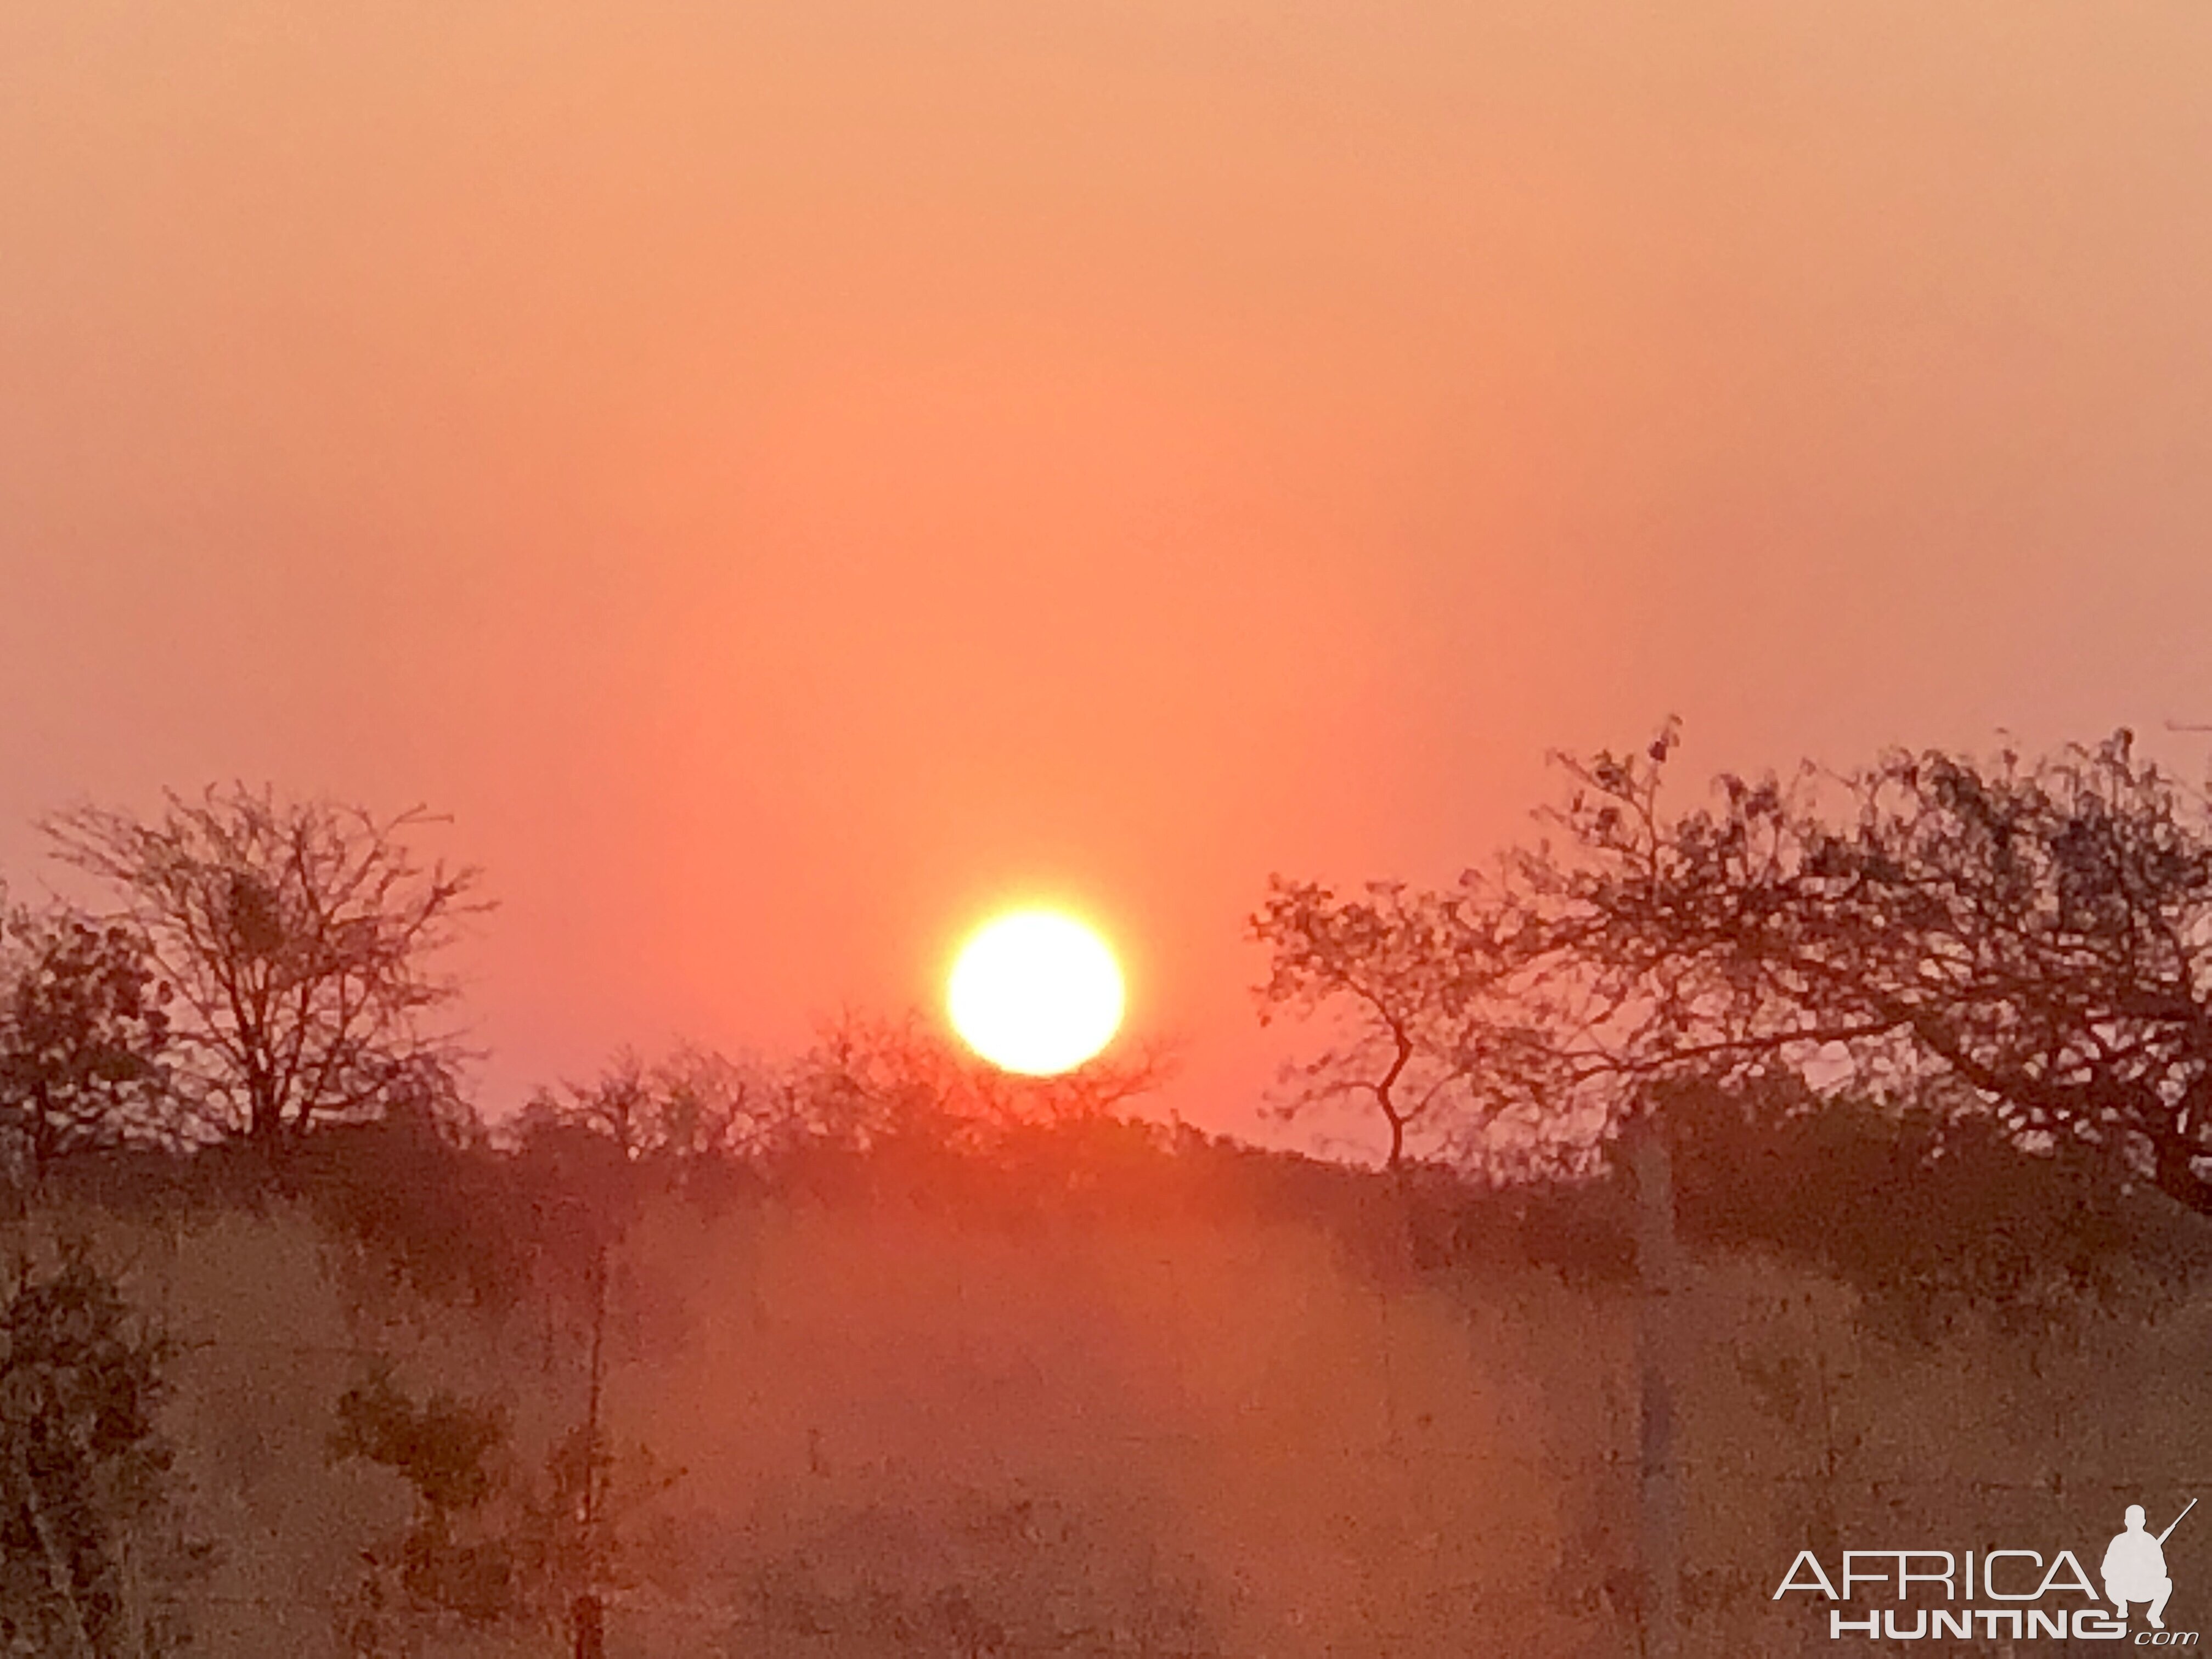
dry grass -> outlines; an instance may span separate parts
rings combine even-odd
[[[1632,1310],[1620,1292],[1571,1288],[1534,1269],[1474,1281],[1376,1273],[1316,1225],[1157,1216],[1026,1226],[972,1224],[896,1205],[763,1203],[705,1215],[671,1201],[650,1212],[624,1244],[616,1279],[608,1411],[613,1438],[681,1475],[629,1516],[632,1575],[609,1620],[617,1656],[1221,1655],[1238,1657],[1632,1654],[1636,1404]],[[2203,1367],[2212,1307],[2190,1303],[2157,1325],[2098,1322],[2037,1339],[1972,1327],[1921,1346],[1863,1328],[1846,1291],[1802,1273],[1732,1259],[1700,1265],[1680,1310],[1695,1356],[1680,1413],[1691,1484],[1685,1554],[1697,1653],[1826,1651],[1810,1607],[1768,1595],[1799,1547],[2067,1543],[2091,1559],[2134,1492],[2157,1505],[2212,1469]],[[83,1232],[185,1346],[167,1422],[193,1485],[192,1512],[222,1553],[196,1612],[204,1650],[246,1659],[335,1653],[333,1610],[362,1548],[404,1523],[409,1496],[396,1475],[325,1455],[335,1400],[371,1352],[392,1357],[402,1381],[504,1401],[525,1466],[580,1414],[583,1351],[574,1320],[527,1297],[504,1319],[451,1310],[395,1287],[299,1210],[147,1217],[58,1206],[17,1227],[19,1250]],[[429,1637],[425,1654],[556,1653],[550,1630]],[[2211,1553],[2185,1530],[2172,1544],[2179,1616]]]

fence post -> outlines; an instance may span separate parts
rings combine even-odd
[[[1680,1535],[1683,1504],[1682,1480],[1675,1445],[1674,1409],[1680,1275],[1675,1234],[1670,1158],[1660,1129],[1647,1106],[1630,1118],[1624,1130],[1637,1196],[1638,1335],[1640,1411],[1639,1416],[1640,1543],[1644,1583],[1642,1646],[1643,1659],[1678,1659],[1680,1610]]]

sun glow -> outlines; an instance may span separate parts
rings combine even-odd
[[[1071,1070],[1103,1050],[1120,1025],[1124,1006],[1123,978],[1111,950],[1097,932],[1057,911],[1030,909],[1004,915],[982,926],[963,946],[951,975],[947,996],[949,1016],[957,1032],[979,1055],[1004,1070],[1030,1075],[1049,1075]]]

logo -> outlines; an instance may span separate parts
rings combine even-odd
[[[1937,1549],[1845,1550],[1832,1578],[1812,1550],[1801,1550],[1773,1594],[1773,1601],[1800,1592],[1844,1605],[1828,1607],[1829,1636],[1911,1640],[1930,1637],[1990,1640],[2067,1639],[2127,1641],[2147,1647],[2197,1646],[2199,1632],[2167,1630],[2164,1615],[2174,1587],[2165,1560],[2164,1543],[2197,1502],[2193,1498],[2161,1532],[2151,1534],[2144,1506],[2131,1504],[2103,1554],[2094,1583],[2073,1550],[2061,1549],[2047,1561],[2040,1551],[2016,1548],[1957,1552]],[[2131,1608],[2142,1608],[2145,1628],[2130,1626]]]
[[[2153,1538],[2146,1530],[2146,1512],[2141,1504],[2128,1506],[2124,1516],[2125,1530],[2112,1539],[2103,1559],[2101,1575],[2106,1594],[2124,1622],[2130,1601],[2148,1602],[2148,1621],[2154,1630],[2164,1629],[2163,1613],[2173,1587],[2163,1556],[2163,1542],[2197,1500],[2193,1499],[2165,1530]]]

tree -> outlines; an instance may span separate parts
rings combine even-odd
[[[1717,778],[1711,805],[1668,813],[1662,788],[1677,738],[1672,723],[1643,751],[1561,759],[1571,787],[1565,805],[1545,816],[1559,839],[1510,855],[1494,878],[1468,877],[1462,895],[1404,894],[1395,902],[1434,924],[1404,951],[1392,934],[1345,933],[1340,955],[1428,999],[1414,1036],[1422,1063],[1474,1097],[1513,1100],[1597,1133],[1666,1077],[1734,1078],[1788,1066],[1844,1079],[1881,1097],[1960,1084],[2025,1146],[2073,1142],[2098,1151],[2118,1179],[2145,1178],[2190,1209],[2212,1215],[2212,805],[2136,751],[2129,732],[2031,762],[2008,750],[1987,760],[1936,750],[1891,751],[1856,772]],[[1350,982],[1316,980],[1326,995],[1354,996]]]
[[[822,1026],[815,1043],[795,1062],[787,1090],[798,1139],[862,1152],[927,1146],[956,1152],[988,1153],[1017,1133],[1043,1127],[1072,1126],[1109,1117],[1136,1097],[1157,1089],[1174,1073],[1174,1057],[1166,1045],[1139,1043],[1058,1074],[1027,1075],[1006,1072],[964,1048],[914,1012],[896,1021],[848,1012]]]
[[[50,1273],[22,1277],[0,1312],[0,1649],[94,1659],[177,1651],[187,1642],[179,1594],[185,1582],[206,1565],[207,1549],[187,1538],[179,1522],[172,1451],[154,1425],[171,1346],[135,1322],[113,1283],[78,1252]]]
[[[574,1652],[595,1659],[601,1653],[605,1591],[628,1588],[647,1540],[632,1523],[639,1510],[675,1483],[682,1471],[661,1468],[641,1446],[611,1446],[599,1409],[600,1376],[595,1345],[591,1404],[585,1421],[555,1440],[535,1477],[513,1449],[509,1412],[498,1401],[434,1391],[419,1403],[398,1385],[381,1360],[339,1398],[327,1453],[333,1461],[358,1459],[388,1468],[413,1489],[412,1515],[404,1528],[362,1553],[360,1576],[341,1604],[341,1633],[349,1651],[366,1659],[408,1647],[408,1638],[454,1624],[477,1630],[523,1621],[569,1626]]]
[[[98,923],[72,912],[43,915],[19,913],[0,925],[13,958],[0,989],[0,1121],[21,1146],[34,1183],[54,1158],[73,1150],[160,1135],[167,1126],[164,1056],[168,1037],[167,987],[161,982],[139,938],[126,925]]]
[[[122,902],[112,918],[143,938],[161,977],[174,988],[175,1079],[179,1097],[204,1129],[278,1150],[323,1121],[374,1115],[393,1090],[448,1087],[461,1051],[453,1033],[431,1022],[458,994],[454,982],[431,966],[465,917],[489,908],[473,897],[479,872],[416,861],[405,838],[431,820],[419,809],[386,817],[325,801],[281,801],[272,792],[232,785],[188,800],[172,793],[157,818],[87,805],[48,818],[42,826],[57,856],[108,884]]]
[[[1531,1020],[1543,934],[1531,915],[1499,901],[1495,889],[1471,872],[1453,890],[1419,890],[1396,881],[1368,882],[1358,896],[1341,896],[1319,883],[1272,877],[1266,902],[1248,921],[1248,936],[1272,951],[1269,978],[1255,990],[1262,1025],[1282,1015],[1331,1021],[1335,1038],[1312,1058],[1285,1064],[1275,1112],[1287,1121],[1334,1102],[1364,1097],[1372,1103],[1387,1131],[1386,1168],[1400,1170],[1414,1136],[1463,1156],[1502,1151],[1499,1132],[1509,1121],[1522,1128],[1517,1150],[1523,1158],[1536,1151],[1545,1126],[1527,1109],[1542,1097],[1555,1054],[1549,1029]]]
[[[418,1405],[396,1385],[386,1364],[378,1362],[340,1397],[326,1451],[333,1462],[358,1459],[386,1468],[404,1479],[415,1493],[412,1514],[404,1530],[361,1552],[359,1578],[340,1601],[340,1634],[348,1651],[366,1659],[398,1650],[412,1650],[410,1638],[446,1621],[479,1630],[526,1614],[532,1603],[531,1564],[508,1516],[489,1513],[514,1483],[507,1412],[495,1402],[465,1400],[440,1390]]]
[[[1546,911],[1559,940],[1638,1012],[1623,1057],[1639,1066],[1740,1067],[1767,1057],[1847,1063],[1861,1079],[1892,1083],[1944,1076],[1965,1084],[2009,1131],[2033,1145],[2069,1140],[2100,1149],[2122,1176],[2140,1175],[2190,1209],[2212,1215],[2212,1181],[2200,1165],[2212,1152],[2212,812],[2204,796],[2140,756],[2125,729],[2093,747],[2072,747],[2031,763],[2008,749],[1987,760],[1935,750],[1892,752],[1841,776],[1804,766],[1791,779],[1720,777],[1712,805],[1668,817],[1656,809],[1665,751],[1637,766],[1610,757],[1571,768],[1578,792],[1556,821],[1569,832],[1568,849],[1524,860],[1528,901]]]
[[[1430,1129],[1459,1079],[1449,1032],[1469,959],[1449,945],[1459,930],[1459,895],[1412,892],[1400,882],[1370,882],[1360,897],[1341,898],[1324,884],[1272,878],[1267,902],[1248,923],[1249,936],[1273,951],[1269,978],[1255,991],[1263,1026],[1284,1012],[1305,1019],[1332,1007],[1341,1010],[1337,1039],[1309,1060],[1285,1063],[1276,1111],[1285,1121],[1351,1096],[1370,1099],[1388,1130],[1386,1167],[1396,1170],[1405,1158],[1408,1133]]]
[[[787,1085],[761,1062],[732,1059],[711,1050],[685,1044],[658,1061],[648,1063],[632,1049],[619,1050],[593,1083],[538,1090],[526,1105],[516,1127],[517,1138],[525,1144],[565,1129],[590,1135],[616,1150],[622,1160],[679,1180],[716,1160],[738,1161],[771,1153],[797,1132],[796,1110]]]

